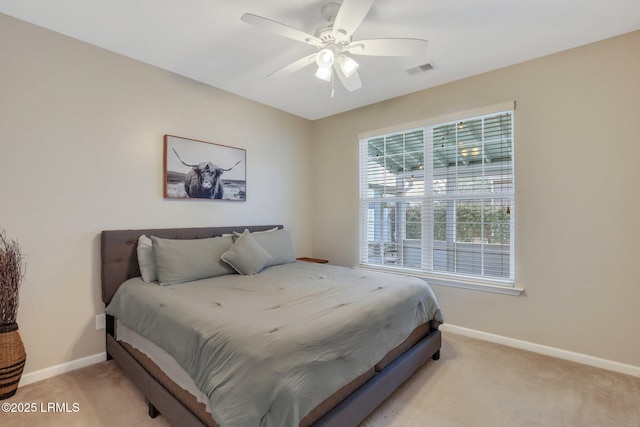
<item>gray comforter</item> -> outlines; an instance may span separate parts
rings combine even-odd
[[[420,279],[333,266],[296,262],[268,268],[254,276],[229,275],[171,286],[160,286],[134,278],[122,285],[105,311],[170,353],[209,398],[213,417],[222,426],[297,426],[300,420],[327,397],[371,367],[419,325],[429,321],[435,326],[444,321],[433,291]]]

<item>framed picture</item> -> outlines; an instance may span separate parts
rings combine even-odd
[[[200,199],[242,201],[246,201],[246,150],[212,143],[168,135],[164,135],[164,197],[172,199]]]

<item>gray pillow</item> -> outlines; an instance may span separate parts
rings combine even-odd
[[[253,232],[251,235],[257,243],[271,255],[272,259],[267,263],[267,267],[270,266],[294,262],[295,260],[295,253],[289,232],[283,229],[279,229],[275,230],[270,230],[267,232]],[[240,233],[234,232],[235,237],[240,236]]]
[[[247,229],[236,240],[232,247],[222,255],[222,260],[229,264],[234,269],[239,273],[245,275],[251,275],[256,274],[263,270],[271,259],[271,255],[256,242]]]
[[[137,247],[137,256],[142,278],[145,282],[154,282],[158,280],[157,271],[153,249],[152,242],[150,238],[143,234],[139,237]]]
[[[235,273],[233,269],[221,260],[221,256],[233,245],[233,237],[218,237],[203,239],[184,240],[176,239],[163,239],[151,235],[157,268],[158,279],[162,285],[172,285],[205,278]]]

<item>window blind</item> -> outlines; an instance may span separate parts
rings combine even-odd
[[[515,237],[514,232],[513,109],[511,109],[360,139],[360,264],[432,274],[442,274],[512,285],[514,276],[513,250]]]

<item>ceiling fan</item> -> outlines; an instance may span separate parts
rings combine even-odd
[[[318,27],[313,35],[267,18],[249,13],[245,13],[240,19],[245,22],[291,39],[305,43],[317,48],[317,52],[299,59],[274,72],[269,76],[287,75],[315,63],[318,67],[315,76],[323,80],[331,82],[334,72],[346,89],[351,92],[361,88],[362,84],[357,71],[359,64],[349,55],[386,56],[412,56],[426,53],[427,40],[408,38],[385,38],[361,40],[353,40],[352,36],[362,22],[372,6],[374,0],[344,0],[342,4],[334,3],[327,3],[322,10],[323,15],[328,21]]]

